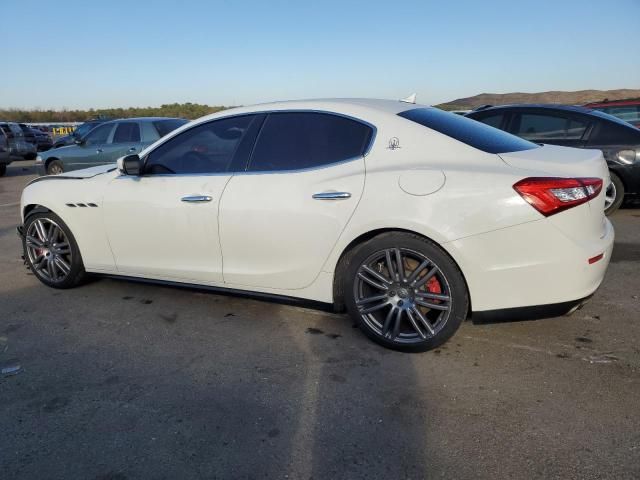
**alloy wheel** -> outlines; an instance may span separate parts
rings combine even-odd
[[[353,288],[353,292],[358,312],[364,322],[379,336],[394,343],[409,344],[420,343],[437,335],[444,327],[450,315],[452,306],[451,291],[448,280],[438,266],[423,254],[413,250],[402,248],[392,248],[376,252],[367,258],[358,269]]]
[[[57,164],[54,164],[49,167],[49,174],[52,175],[57,175],[63,173],[63,171],[62,167]]]
[[[610,182],[605,191],[605,210],[609,208],[615,201],[617,192],[616,187],[613,181],[611,182]]]
[[[71,272],[72,258],[71,246],[67,237],[58,224],[47,218],[38,218],[29,225],[26,233],[25,244],[29,262],[35,274],[51,282],[59,283],[65,280]]]

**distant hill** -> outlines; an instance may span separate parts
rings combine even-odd
[[[606,100],[617,100],[640,97],[640,89],[619,89],[615,90],[585,90],[569,92],[561,91],[551,91],[535,93],[524,93],[518,92],[501,94],[489,93],[483,93],[470,97],[457,99],[437,106],[446,110],[467,109],[472,109],[482,105],[498,105],[520,103],[551,103],[575,105],[579,105],[591,102]]]

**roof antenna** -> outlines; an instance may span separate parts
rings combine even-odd
[[[417,95],[418,94],[414,93],[405,98],[400,100],[401,102],[415,104],[416,102]]]

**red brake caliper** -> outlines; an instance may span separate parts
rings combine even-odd
[[[442,293],[442,290],[440,282],[438,281],[436,277],[432,277],[426,282],[425,287],[428,292],[433,293],[439,294]],[[430,300],[435,303],[439,303],[441,301],[437,300]]]

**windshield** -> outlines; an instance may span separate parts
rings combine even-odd
[[[398,115],[455,139],[470,146],[488,153],[496,154],[533,149],[539,146],[535,144],[498,129],[468,118],[435,108],[416,108],[399,113]]]
[[[99,124],[94,122],[92,123],[84,123],[77,128],[72,134],[75,138],[80,138],[84,136],[95,127]]]

